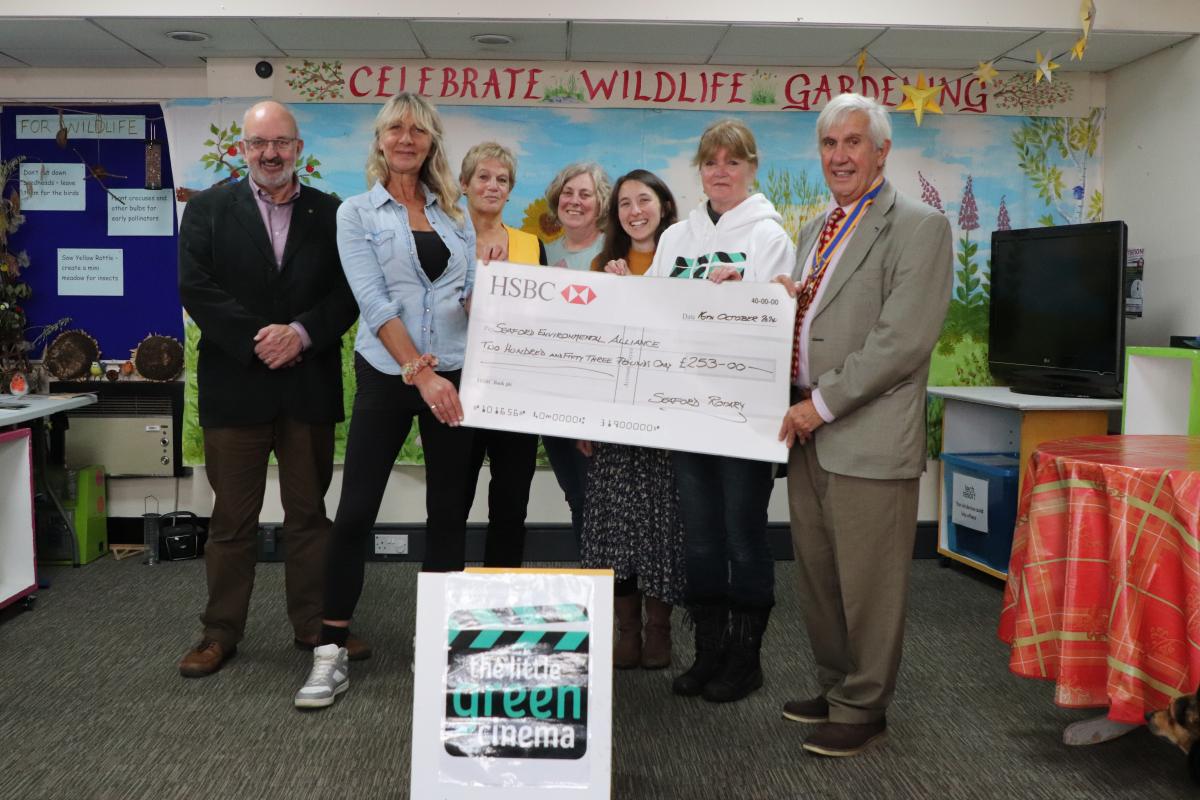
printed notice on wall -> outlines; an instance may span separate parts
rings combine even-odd
[[[84,211],[86,202],[84,168],[82,163],[27,163],[21,163],[20,178],[20,203],[23,211]]]
[[[172,190],[113,189],[107,198],[108,218],[108,236],[171,236],[174,231],[174,206]]]
[[[1144,263],[1145,259],[1144,248],[1128,248],[1126,257],[1125,280],[1126,293],[1125,306],[1125,318],[1139,318],[1143,316],[1143,293]]]
[[[953,476],[951,521],[956,525],[960,525],[981,533],[988,533],[987,509],[988,505],[988,483],[986,479],[955,473]]]
[[[58,248],[58,276],[57,287],[59,296],[123,296],[123,250],[115,249]]]
[[[76,114],[52,115],[16,115],[15,120],[16,139],[55,139],[61,127],[65,127],[70,140],[91,139],[145,139],[145,115]]]

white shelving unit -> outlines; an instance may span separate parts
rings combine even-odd
[[[928,393],[945,399],[942,442],[942,453],[1018,452],[1020,457],[1020,486],[1023,482],[1030,455],[1041,442],[1090,435],[1103,435],[1109,431],[1109,414],[1123,408],[1120,400],[1072,398],[1018,394],[1005,387],[929,387]],[[944,468],[939,462],[939,554],[968,565],[997,578],[1005,579],[1007,574],[964,554],[951,550],[948,544]],[[1012,531],[990,531],[988,535],[1007,536],[1011,544]],[[1013,503],[1019,502],[1020,488]]]
[[[0,516],[0,609],[34,594],[37,587],[34,537],[32,451],[30,431],[25,428],[9,431],[0,431],[0,509],[4,509]]]

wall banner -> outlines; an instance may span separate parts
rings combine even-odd
[[[795,67],[695,66],[513,61],[369,61],[307,60],[275,62],[274,97],[285,102],[379,103],[400,92],[416,92],[441,104],[607,108],[649,108],[711,110],[738,113],[753,111],[819,111],[832,97],[849,92],[865,94],[892,108],[905,100],[901,85],[916,84],[922,75],[930,86],[942,87],[935,99],[946,114],[975,114],[1081,116],[1103,105],[1104,77],[1082,72],[1057,73],[1051,81],[1036,81],[1032,72],[1002,73],[985,87],[968,67],[960,71],[904,69],[897,74],[869,69],[860,76],[855,70]]]
[[[447,798],[610,798],[611,757],[611,675],[612,573],[607,571],[551,572],[520,570],[512,572],[435,574],[423,572],[419,578],[412,737],[411,796]]]

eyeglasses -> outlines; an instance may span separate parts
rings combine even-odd
[[[298,140],[297,138],[285,137],[265,139],[263,138],[254,137],[244,139],[243,141],[247,148],[253,151],[261,151],[265,149],[269,146],[274,146],[275,150],[280,151],[290,150]]]

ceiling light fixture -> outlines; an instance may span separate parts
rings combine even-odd
[[[204,42],[211,39],[210,35],[202,32],[181,30],[176,31],[170,31],[165,33],[166,37],[176,41],[192,43]]]
[[[479,45],[500,46],[505,46],[512,45],[514,41],[513,37],[506,34],[492,33],[473,34],[470,38]]]

